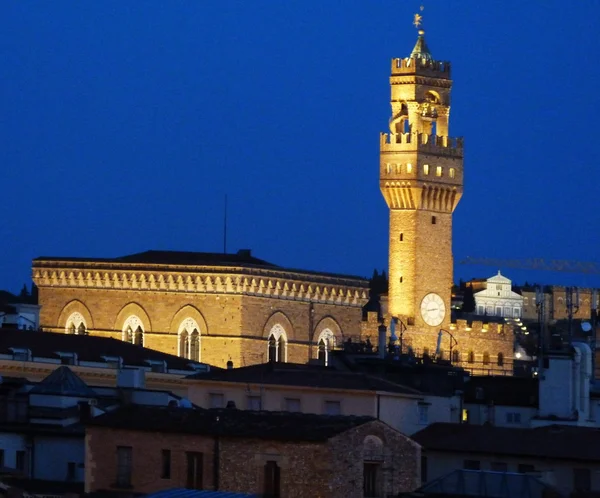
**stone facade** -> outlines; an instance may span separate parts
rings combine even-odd
[[[324,442],[280,441],[225,437],[220,437],[218,441],[209,436],[164,432],[158,433],[89,426],[86,432],[86,493],[104,490],[118,490],[116,483],[118,446],[131,447],[132,454],[131,493],[148,493],[166,489],[186,487],[186,452],[201,453],[203,462],[202,489],[213,490],[218,475],[218,489],[234,492],[260,493],[264,491],[265,465],[268,461],[276,462],[280,470],[281,495],[290,498],[363,498],[363,475],[365,464],[377,467],[377,487],[381,496],[391,496],[416,489],[420,482],[420,447],[412,440],[378,421],[372,421],[344,432]],[[163,450],[170,450],[170,474],[168,478],[161,477]]]
[[[491,277],[486,280],[486,288],[474,294],[476,306],[476,313],[479,315],[484,315],[508,318],[521,318],[523,313],[524,297],[512,290],[512,284],[511,280],[504,276],[498,270],[498,274]]]
[[[322,333],[328,330],[340,344],[345,336],[359,335],[362,307],[367,301],[368,281],[359,278],[310,273],[264,267],[146,264],[142,270],[139,264],[91,260],[87,261],[53,260],[41,258],[34,261],[33,277],[38,288],[41,307],[40,324],[45,331],[77,333],[82,323],[86,333],[123,340],[136,340],[126,334],[128,326],[141,331],[140,340],[144,346],[171,354],[185,356],[189,355],[189,345],[182,346],[182,333],[198,332],[198,353],[194,359],[224,368],[229,360],[237,367],[268,361],[270,334],[282,335],[281,352],[283,361],[303,363],[317,356],[317,343]],[[189,330],[182,331],[183,324],[189,324]]]
[[[398,320],[398,334],[402,334],[403,349],[409,347],[416,353],[431,355],[435,353],[441,329],[440,354],[451,356],[454,362],[473,371],[473,364],[480,361],[483,371],[494,362],[502,374],[512,374],[513,333],[511,328],[481,323],[451,322],[451,290],[453,282],[452,215],[463,193],[463,139],[449,137],[450,94],[452,85],[450,63],[433,60],[425,42],[424,32],[420,31],[417,44],[408,58],[392,60],[390,77],[391,103],[390,133],[380,135],[380,187],[390,211],[389,252],[389,291],[384,316],[388,324],[394,318]],[[370,336],[376,332],[369,327]],[[363,327],[363,336],[368,328]]]

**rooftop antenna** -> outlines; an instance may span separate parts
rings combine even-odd
[[[223,243],[223,253],[226,254],[227,252],[227,211],[228,203],[227,194],[225,194],[224,199],[224,222]]]

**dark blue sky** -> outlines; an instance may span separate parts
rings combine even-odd
[[[378,187],[378,132],[388,130],[390,58],[408,56],[417,37],[411,20],[420,3],[394,0],[110,1],[99,2],[3,0],[0,6],[0,165],[5,215],[1,224],[0,287],[16,291],[30,276],[31,258],[42,255],[111,257],[149,249],[222,251],[223,195],[229,196],[229,249],[252,248],[255,255],[285,266],[364,275],[387,266],[387,209]],[[563,258],[598,261],[598,227],[600,67],[599,2],[529,1],[429,1],[424,12],[428,44],[435,58],[452,61],[454,84],[450,134],[466,137],[465,194],[454,215],[454,262],[466,256]],[[600,286],[600,278],[507,271],[515,279]],[[497,268],[456,266],[455,277],[490,276]]]

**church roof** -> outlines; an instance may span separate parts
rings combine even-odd
[[[428,47],[425,39],[425,35],[424,31],[420,30],[417,41],[410,55],[410,58],[419,59],[424,59],[428,61],[433,61],[433,58]]]
[[[97,393],[91,388],[67,366],[60,366],[33,388],[30,392],[33,394],[46,394],[66,396],[89,397],[96,397]]]
[[[501,274],[500,269],[497,274],[487,279],[488,284],[489,283],[501,283],[510,284],[511,280]]]

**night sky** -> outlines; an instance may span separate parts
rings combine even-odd
[[[152,249],[223,251],[223,196],[228,195],[229,218],[228,251],[251,247],[255,256],[288,267],[370,276],[374,268],[387,268],[387,207],[378,189],[379,132],[388,131],[390,58],[408,56],[417,38],[411,22],[419,2],[391,0],[66,1],[1,0],[0,7],[0,165],[4,214],[1,225],[0,287],[16,292],[30,277],[31,259],[40,256],[112,257]],[[424,15],[426,38],[434,58],[453,62],[453,85],[450,135],[465,137],[465,193],[454,215],[455,279],[494,275],[497,268],[458,265],[464,256],[565,259],[599,261],[600,85],[599,1],[427,1]],[[509,270],[505,272],[513,280],[600,286],[600,277]]]

